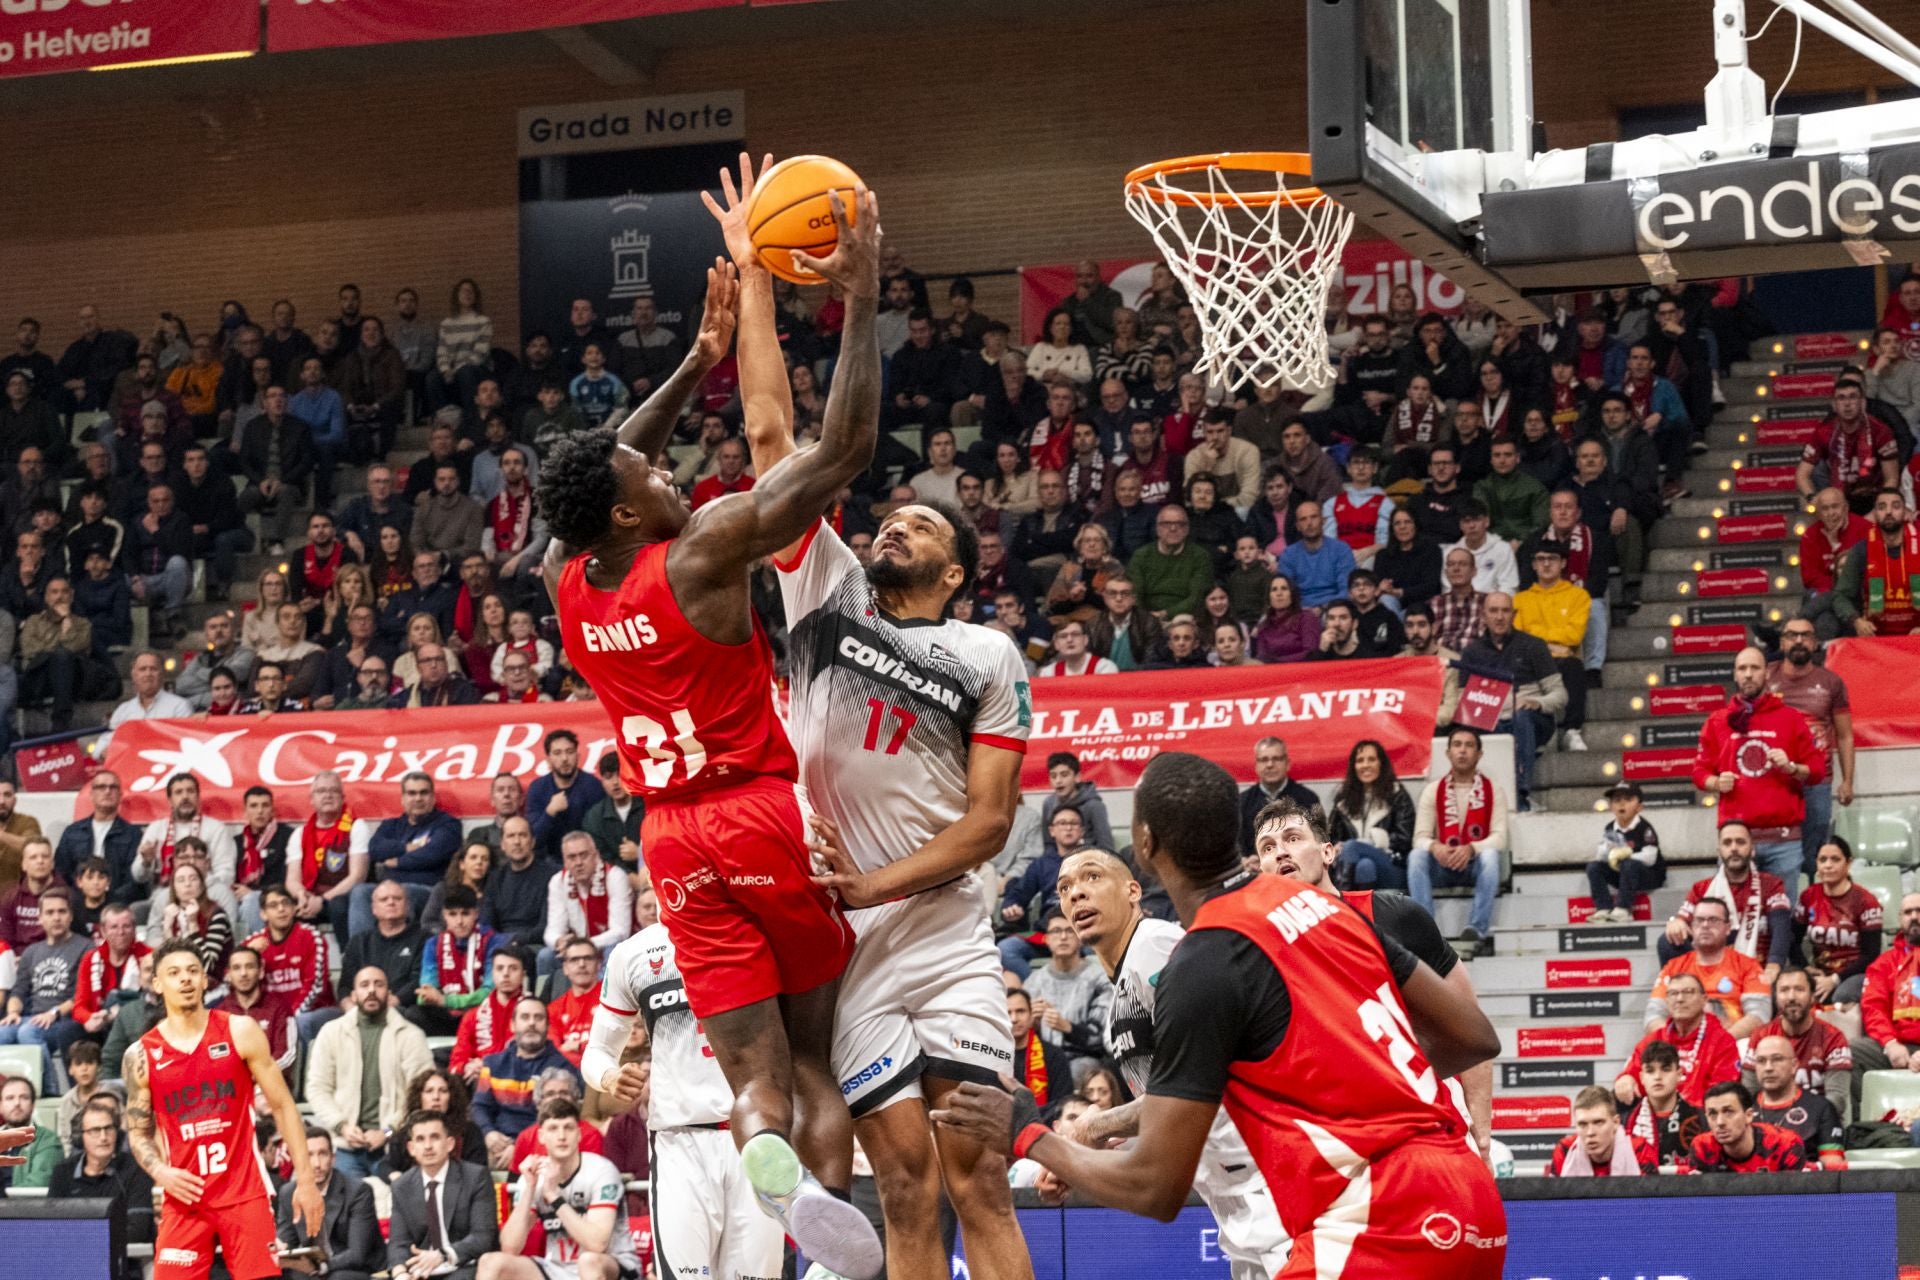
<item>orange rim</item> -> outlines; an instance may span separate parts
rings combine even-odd
[[[1263,208],[1279,202],[1303,208],[1323,203],[1328,197],[1317,186],[1283,187],[1279,190],[1236,193],[1237,201],[1210,191],[1197,191],[1167,185],[1152,179],[1167,179],[1213,170],[1258,172],[1305,177],[1311,177],[1311,157],[1304,153],[1280,152],[1230,152],[1175,158],[1137,167],[1126,175],[1125,184],[1128,191],[1138,190],[1150,200],[1208,209],[1236,202],[1252,208]]]

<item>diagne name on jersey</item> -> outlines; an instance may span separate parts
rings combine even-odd
[[[1333,917],[1337,913],[1332,903],[1317,891],[1307,890],[1296,894],[1278,905],[1267,917],[1288,943],[1292,943],[1323,920]]]

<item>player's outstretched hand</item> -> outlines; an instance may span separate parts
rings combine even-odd
[[[0,1153],[12,1151],[20,1147],[31,1145],[37,1135],[32,1124],[15,1128],[0,1127]],[[27,1157],[23,1156],[0,1154],[0,1167],[12,1167],[27,1164]]]
[[[817,868],[826,868],[823,872],[812,877],[815,884],[835,895],[845,907],[856,909],[871,906],[881,900],[868,889],[867,879],[841,845],[840,836],[836,825],[828,818],[817,813],[810,816],[811,833],[810,846]]]
[[[739,157],[740,178],[737,191],[732,172],[722,169],[720,177],[725,202],[724,207],[710,192],[702,191],[702,201],[720,224],[728,251],[740,271],[766,270],[753,243],[747,223],[747,216],[757,180],[750,154],[742,150]],[[758,176],[764,176],[773,163],[771,154],[764,154]]]
[[[840,191],[830,191],[829,196],[838,237],[834,251],[823,259],[801,250],[791,250],[791,258],[798,268],[814,272],[839,285],[850,294],[866,298],[877,296],[880,253],[883,232],[879,223],[876,196],[862,184],[854,192],[856,220],[851,222]]]
[[[737,322],[740,290],[738,273],[732,264],[716,256],[714,266],[707,271],[707,294],[700,327],[695,338],[695,348],[703,364],[711,367],[724,359],[731,344]]]
[[[966,1081],[947,1094],[945,1106],[930,1113],[934,1122],[980,1144],[990,1150],[1007,1152],[1019,1159],[1038,1137],[1050,1131],[1042,1120],[1032,1092],[1003,1074],[999,1088]]]

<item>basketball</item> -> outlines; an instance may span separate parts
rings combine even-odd
[[[762,261],[775,276],[799,284],[821,284],[823,277],[795,265],[791,252],[800,249],[819,258],[831,253],[838,241],[829,192],[839,191],[850,222],[856,216],[854,190],[860,179],[847,165],[829,157],[803,154],[783,160],[766,171],[757,182],[748,214],[749,231]]]

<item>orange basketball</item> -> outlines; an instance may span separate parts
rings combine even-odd
[[[823,284],[823,276],[795,266],[791,251],[802,250],[817,257],[827,257],[838,242],[829,193],[839,191],[850,224],[856,215],[854,189],[860,180],[848,166],[829,157],[801,154],[781,161],[765,171],[756,184],[748,214],[748,229],[762,261],[775,276],[800,284]]]

